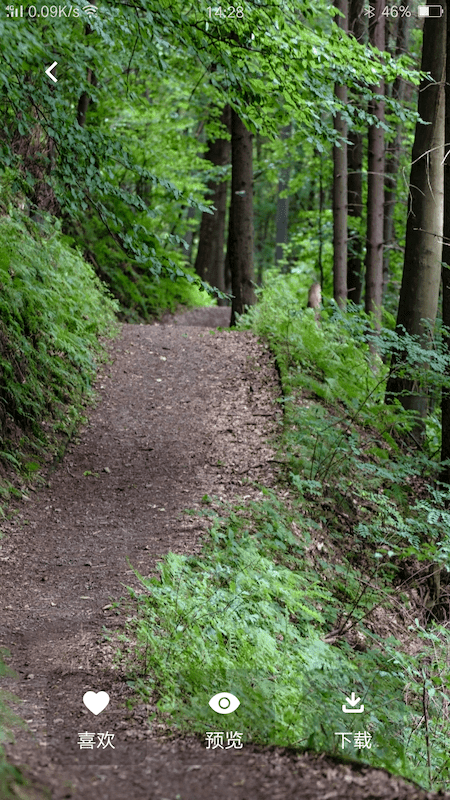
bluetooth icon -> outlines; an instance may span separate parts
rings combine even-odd
[[[369,6],[364,8],[364,15],[369,17],[369,19],[373,18],[375,14],[375,7],[374,7],[370,5]]]

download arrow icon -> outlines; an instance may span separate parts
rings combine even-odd
[[[54,61],[45,71],[45,72],[52,81],[56,83],[57,82],[57,78],[53,75],[51,71],[56,67],[58,62]]]
[[[364,706],[365,705],[361,704],[360,708],[355,708],[360,702],[361,698],[356,696],[354,692],[352,692],[350,698],[346,696],[346,700],[352,708],[347,708],[346,705],[342,705],[342,711],[345,713],[362,713],[364,710]]]

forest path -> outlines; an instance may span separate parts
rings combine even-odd
[[[131,692],[120,673],[111,669],[113,650],[102,635],[102,627],[116,629],[121,622],[109,604],[125,593],[124,584],[139,587],[126,559],[144,575],[154,574],[157,561],[169,551],[191,554],[200,548],[201,520],[183,514],[183,509],[199,507],[204,493],[232,500],[238,493],[257,498],[258,491],[245,483],[250,478],[273,486],[272,451],[267,442],[281,424],[277,373],[268,350],[249,332],[208,330],[227,323],[228,309],[198,309],[156,325],[124,325],[121,336],[111,345],[112,364],[105,365],[97,379],[100,400],[43,489],[16,505],[13,519],[2,521],[0,607],[0,644],[12,652],[8,662],[17,674],[1,682],[21,699],[20,714],[28,725],[6,749],[13,763],[26,764],[35,789],[17,789],[17,797],[89,800],[224,800],[377,798],[381,800],[423,800],[431,796],[379,770],[349,768],[329,759],[246,746],[241,750],[208,750],[196,739],[161,740],[147,725],[150,707],[125,708]],[[79,750],[79,732],[113,732],[115,749]],[[86,690],[107,691],[112,701],[102,715],[95,718],[81,703]]]

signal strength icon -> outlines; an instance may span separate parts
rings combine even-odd
[[[94,15],[96,14],[98,10],[96,6],[94,5],[87,5],[81,9],[88,15]]]

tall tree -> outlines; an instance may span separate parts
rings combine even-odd
[[[363,241],[358,223],[362,219],[363,211],[362,176],[363,135],[358,131],[352,131],[349,135],[349,143],[347,147],[348,173],[348,216],[357,222],[355,226],[348,225],[348,249],[347,272],[348,299],[357,305],[361,302],[363,282]]]
[[[318,196],[319,205],[317,219],[318,252],[317,263],[317,269],[320,276],[320,283],[322,287],[324,284],[323,249],[324,245],[324,232],[323,219],[325,203],[325,195],[323,175],[323,153],[316,148],[313,155],[319,160],[319,198]]]
[[[232,163],[231,196],[229,213],[228,252],[229,267],[231,272],[232,308],[230,326],[234,325],[236,321],[236,314],[242,314],[247,306],[255,303],[254,280],[253,247],[254,238],[253,219],[253,163],[252,144],[253,136],[235,110],[231,108],[231,143]]]
[[[444,171],[444,201],[443,240],[444,244],[442,254],[442,314],[443,324],[450,329],[450,59],[449,56],[446,60],[445,100],[445,148]],[[441,460],[444,464],[441,470],[441,480],[450,485],[450,388],[444,388],[442,394]],[[446,20],[446,53],[450,53],[450,15],[447,9]],[[445,340],[447,355],[450,356],[450,340]]]
[[[365,308],[367,313],[373,313],[379,325],[381,320],[382,290],[383,246],[384,180],[384,136],[383,129],[380,124],[384,119],[384,80],[379,85],[370,87],[375,94],[369,104],[369,111],[376,118],[377,122],[369,127],[368,138],[368,175],[367,220],[366,271],[365,292]],[[380,51],[384,51],[385,41],[385,18],[382,14],[385,0],[374,0],[374,15],[369,22],[369,42]]]
[[[403,130],[403,124],[399,121],[395,129],[395,135],[393,141],[388,145],[385,155],[386,162],[385,167],[384,210],[384,233],[383,270],[383,298],[389,281],[389,272],[390,254],[394,236],[394,210],[396,199],[397,177],[399,169]],[[397,31],[395,53],[397,57],[407,52],[409,27],[409,19],[406,15],[400,14],[397,21]],[[397,76],[392,86],[392,98],[399,103],[403,100],[405,85],[405,81],[401,76]]]
[[[85,125],[88,108],[91,100],[91,96],[87,91],[83,91],[79,99],[77,109],[77,120],[78,124],[82,127]],[[87,82],[91,84],[92,86],[96,86],[97,80],[94,72],[89,68],[87,70]],[[86,27],[87,31],[91,31],[88,25]]]
[[[339,140],[333,147],[333,251],[334,255],[333,268],[334,299],[341,307],[345,306],[347,298],[347,211],[348,207],[347,188],[347,124],[342,114],[338,112],[335,117],[334,124]],[[335,6],[344,16],[337,16],[337,23],[342,30],[347,32],[348,0],[335,0]],[[347,103],[347,86],[336,84],[335,91],[337,99],[344,107]]]
[[[187,251],[183,242],[180,243],[180,249],[187,257],[189,263],[192,264],[192,254],[193,248],[194,232],[190,226],[183,235],[183,239],[187,246]],[[189,206],[183,218],[187,224],[188,223],[195,218],[195,207]]]
[[[431,81],[427,77],[422,80],[419,93],[418,108],[419,119],[416,124],[409,187],[409,197],[403,273],[397,318],[397,331],[420,336],[423,346],[429,343],[430,330],[434,325],[437,312],[441,273],[443,214],[443,174],[446,28],[441,19],[429,17],[425,19],[423,35],[421,70],[431,75]],[[415,410],[422,418],[426,415],[428,404],[427,393],[409,378],[401,377],[398,373],[398,366],[405,359],[405,354],[399,354],[392,360],[386,395],[388,403],[396,395],[401,394],[399,398],[406,409]]]
[[[222,291],[225,291],[224,260],[225,222],[226,214],[227,180],[214,178],[207,183],[209,193],[208,199],[215,208],[214,214],[203,212],[200,228],[199,242],[195,264],[195,270],[201,278]],[[230,141],[225,138],[219,137],[209,142],[205,157],[215,167],[224,167],[230,160]],[[231,107],[227,104],[221,113],[220,122],[229,132],[231,124]]]
[[[347,286],[347,298],[358,305],[361,301],[363,278],[363,241],[358,223],[362,219],[363,209],[362,178],[363,136],[359,130],[351,130],[348,136],[347,157],[348,165],[348,214],[357,224],[353,227],[349,219],[348,233]],[[364,0],[350,0],[349,11],[349,32],[359,42],[363,41],[365,29],[363,18]]]
[[[290,170],[289,166],[283,166],[280,171],[278,183],[276,218],[276,241],[275,264],[283,258],[283,244],[287,244],[288,238],[289,197],[281,197],[281,195],[287,187],[289,182]],[[281,139],[283,140],[289,137],[291,132],[291,126],[290,124],[282,128],[281,135]]]
[[[91,100],[90,94],[85,89],[82,93],[79,99],[77,107],[77,121],[80,126],[84,128],[88,108]],[[97,82],[95,74],[91,68],[87,68],[87,82],[93,86],[97,86]],[[92,32],[91,26],[87,23],[84,31],[85,37],[89,37]],[[96,6],[96,0],[93,0],[92,5]]]

